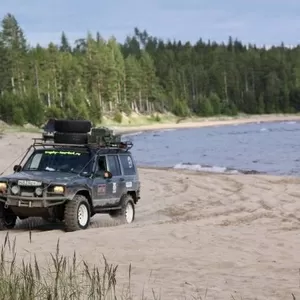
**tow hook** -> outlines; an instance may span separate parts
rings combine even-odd
[[[7,203],[5,203],[4,206],[5,209],[9,209],[7,208],[9,207]]]

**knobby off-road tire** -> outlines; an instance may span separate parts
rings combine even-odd
[[[54,128],[56,132],[71,133],[86,133],[90,132],[92,125],[90,121],[86,120],[65,120],[57,119],[59,120],[55,120],[54,127]]]
[[[65,206],[64,218],[65,224],[65,230],[68,232],[80,230],[88,228],[90,221],[91,209],[88,201],[85,196],[80,195],[76,195],[73,199],[73,200],[68,201]]]
[[[127,194],[122,197],[121,204],[122,208],[118,210],[114,210],[109,213],[109,215],[113,218],[118,220],[123,224],[129,224],[133,222],[135,218],[135,206],[133,198],[129,195]]]
[[[15,227],[17,219],[17,217],[10,208],[6,209],[5,210],[4,205],[2,202],[0,205],[0,209],[2,210],[0,220],[0,230],[12,229]]]

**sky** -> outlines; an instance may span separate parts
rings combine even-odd
[[[168,39],[195,42],[201,38],[206,41],[210,39],[218,42],[227,41],[229,36],[236,38],[246,43],[255,43],[260,46],[279,45],[282,41],[287,45],[297,45],[300,41],[300,0],[177,0],[32,0],[12,0],[8,1],[0,0],[0,17],[10,13],[15,16],[24,32],[28,42],[32,45],[38,44],[45,46],[50,42],[59,43],[62,30],[64,31],[71,43],[80,38],[84,38],[88,31],[95,34],[98,30],[103,38],[115,36],[119,42],[123,42],[127,36],[133,34],[134,27],[145,30],[151,35],[167,40]]]

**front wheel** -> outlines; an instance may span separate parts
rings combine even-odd
[[[129,224],[133,222],[135,218],[135,206],[133,198],[129,195],[124,195],[121,201],[121,204],[122,208],[118,210],[114,210],[109,213],[112,218],[120,220],[122,223]]]
[[[84,196],[80,195],[76,195],[74,198],[66,203],[64,215],[65,224],[65,228],[68,232],[80,230],[88,228],[90,221],[91,210],[90,207],[88,200]]]

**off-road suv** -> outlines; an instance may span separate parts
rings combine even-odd
[[[14,173],[0,178],[0,229],[11,229],[15,226],[17,218],[22,219],[34,216],[54,221],[64,221],[66,231],[73,231],[87,228],[90,222],[90,218],[97,213],[107,213],[113,218],[117,218],[125,223],[133,223],[135,216],[135,206],[140,198],[140,183],[137,169],[133,158],[129,150],[133,145],[129,142],[122,142],[121,137],[113,134],[112,130],[104,127],[92,128],[91,122],[84,120],[52,120],[50,126],[43,129],[53,134],[43,134],[43,138],[35,139],[24,156],[19,165],[14,166]]]

